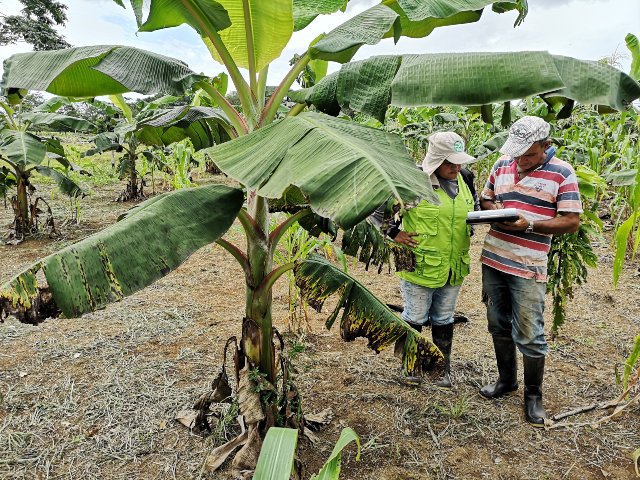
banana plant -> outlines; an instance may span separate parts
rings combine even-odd
[[[237,260],[244,273],[246,301],[241,338],[234,354],[240,406],[246,428],[243,435],[223,448],[228,453],[243,445],[235,460],[244,461],[271,425],[300,425],[301,420],[288,403],[284,385],[290,385],[285,367],[278,369],[272,314],[272,286],[284,274],[292,269],[310,304],[319,309],[330,295],[338,295],[339,301],[326,324],[331,328],[341,310],[340,331],[346,341],[365,336],[376,353],[406,336],[402,362],[406,374],[437,372],[442,366],[442,354],[352,278],[318,257],[273,268],[273,254],[285,230],[313,214],[330,219],[342,229],[353,228],[391,196],[402,204],[421,198],[433,198],[428,177],[418,171],[398,136],[331,116],[346,108],[383,118],[389,104],[408,106],[431,104],[481,105],[514,100],[529,95],[552,95],[565,101],[604,104],[620,109],[640,95],[640,84],[611,67],[540,52],[382,56],[356,62],[349,62],[363,44],[374,45],[386,38],[423,37],[440,27],[477,21],[489,8],[499,13],[518,9],[520,22],[526,13],[526,1],[459,0],[386,0],[353,17],[315,41],[301,55],[270,96],[265,95],[268,66],[280,57],[295,31],[305,28],[319,16],[345,8],[346,0],[178,0],[130,0],[141,33],[187,24],[197,32],[215,60],[223,64],[239,98],[237,110],[208,79],[175,59],[131,47],[101,46],[16,54],[6,61],[2,86],[10,96],[27,89],[74,96],[118,95],[131,91],[147,94],[181,95],[190,88],[201,88],[227,116],[232,139],[206,151],[223,172],[239,182],[243,188],[212,186],[182,190],[148,200],[116,224],[95,235],[36,263],[0,288],[0,310],[34,324],[59,311],[69,318],[100,308],[146,286],[173,269],[198,247],[215,241]],[[314,72],[323,72],[322,61],[343,62],[340,72],[327,76],[305,91],[289,92],[292,84],[312,61]],[[270,230],[269,200],[295,201],[295,213]],[[236,218],[245,232],[245,248],[222,236]],[[229,390],[220,376],[211,399],[203,399],[202,406],[226,397]],[[299,102],[284,118],[274,122],[286,95]],[[258,409],[247,400],[256,389],[261,392]],[[42,269],[48,285],[39,285],[36,274]],[[274,385],[279,378],[283,384],[282,396]],[[303,111],[311,104],[319,111]]]
[[[146,104],[135,115],[121,94],[110,95],[110,99],[122,115],[122,119],[115,127],[113,131],[100,133],[94,139],[95,148],[88,150],[84,156],[90,156],[107,151],[123,152],[117,169],[121,177],[127,177],[127,187],[119,196],[117,201],[126,201],[138,199],[144,196],[142,183],[136,165],[136,159],[142,154],[153,162],[156,158],[154,149],[166,147],[189,137],[196,151],[229,140],[234,133],[222,109],[203,106],[184,105],[168,108],[164,106],[176,101],[177,97],[168,95]]]
[[[5,198],[6,192],[11,187],[16,187],[16,194],[11,200],[14,216],[14,221],[8,240],[12,243],[19,243],[28,235],[37,231],[37,204],[40,199],[30,200],[36,190],[31,181],[32,174],[35,172],[53,179],[62,193],[72,197],[76,197],[85,194],[84,189],[64,173],[70,169],[82,171],[67,159],[63,148],[58,138],[34,133],[43,129],[57,131],[90,131],[95,127],[86,120],[49,111],[22,112],[19,104],[11,105],[12,97],[8,96],[4,101],[0,101],[0,164],[5,163],[0,170],[0,190]],[[57,163],[62,169],[52,167],[51,162]]]

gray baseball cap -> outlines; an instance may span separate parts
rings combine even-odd
[[[477,159],[465,152],[465,146],[463,138],[454,132],[436,132],[428,138],[429,143],[427,153],[422,164],[423,171],[429,175],[433,174],[438,167],[446,160],[454,164],[465,164],[477,161]]]
[[[500,148],[500,152],[513,158],[521,156],[536,142],[548,138],[550,131],[550,125],[540,117],[530,116],[525,116],[514,122],[509,130],[509,134],[507,140],[504,145]]]

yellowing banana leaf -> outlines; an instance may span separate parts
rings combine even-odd
[[[155,197],[133,209],[118,222],[102,231],[41,260],[0,287],[0,318],[13,314],[23,322],[37,323],[60,311],[67,317],[75,317],[104,307],[151,284],[181,264],[197,249],[216,240],[226,232],[233,222],[242,205],[244,196],[242,190],[220,185],[213,185],[192,189],[185,189]],[[41,269],[49,287],[40,286],[36,275]]]
[[[298,186],[309,199],[311,208],[322,217],[330,218],[343,228],[347,229],[364,219],[391,196],[403,202],[433,195],[427,175],[418,170],[398,136],[352,122],[313,112],[307,112],[295,117],[290,117],[244,136],[208,150],[216,165],[225,173],[266,198],[280,198],[290,185]]]
[[[379,352],[399,339],[406,336],[402,362],[404,371],[411,376],[427,373],[438,374],[444,366],[442,353],[434,345],[398,317],[360,283],[320,256],[314,255],[298,262],[294,270],[297,285],[306,301],[319,312],[326,299],[333,294],[340,296],[338,304],[327,320],[326,326],[330,329],[342,309],[343,313],[340,323],[341,335],[345,341],[350,341],[363,336],[369,340],[368,347]]]

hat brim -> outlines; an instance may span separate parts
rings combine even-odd
[[[445,160],[451,163],[460,165],[465,164],[476,162],[478,159],[470,155],[465,152],[454,152],[447,156]]]
[[[507,155],[513,158],[518,157],[524,154],[536,142],[526,143],[517,142],[511,139],[507,139],[507,140],[499,150],[500,153]]]
[[[455,164],[467,164],[480,160],[464,152],[454,152],[445,157],[440,156],[436,157],[427,153],[423,162],[423,171],[429,175],[432,175],[440,166],[445,160]]]

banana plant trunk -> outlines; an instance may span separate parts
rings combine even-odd
[[[129,190],[131,199],[136,199],[138,196],[137,173],[136,168],[136,156],[135,151],[127,153],[128,159],[127,159],[129,171]]]
[[[15,229],[16,235],[27,235],[29,224],[29,213],[28,190],[29,183],[27,173],[19,170],[17,172],[17,190],[15,210]]]
[[[271,272],[273,261],[268,235],[269,219],[267,201],[262,197],[257,196],[254,192],[250,192],[248,202],[248,213],[254,222],[252,231],[247,235],[247,254],[250,272],[246,284],[246,317],[243,327],[243,344],[246,355],[271,384],[275,383],[275,356],[273,340],[272,317],[272,288],[261,289],[266,276]]]

